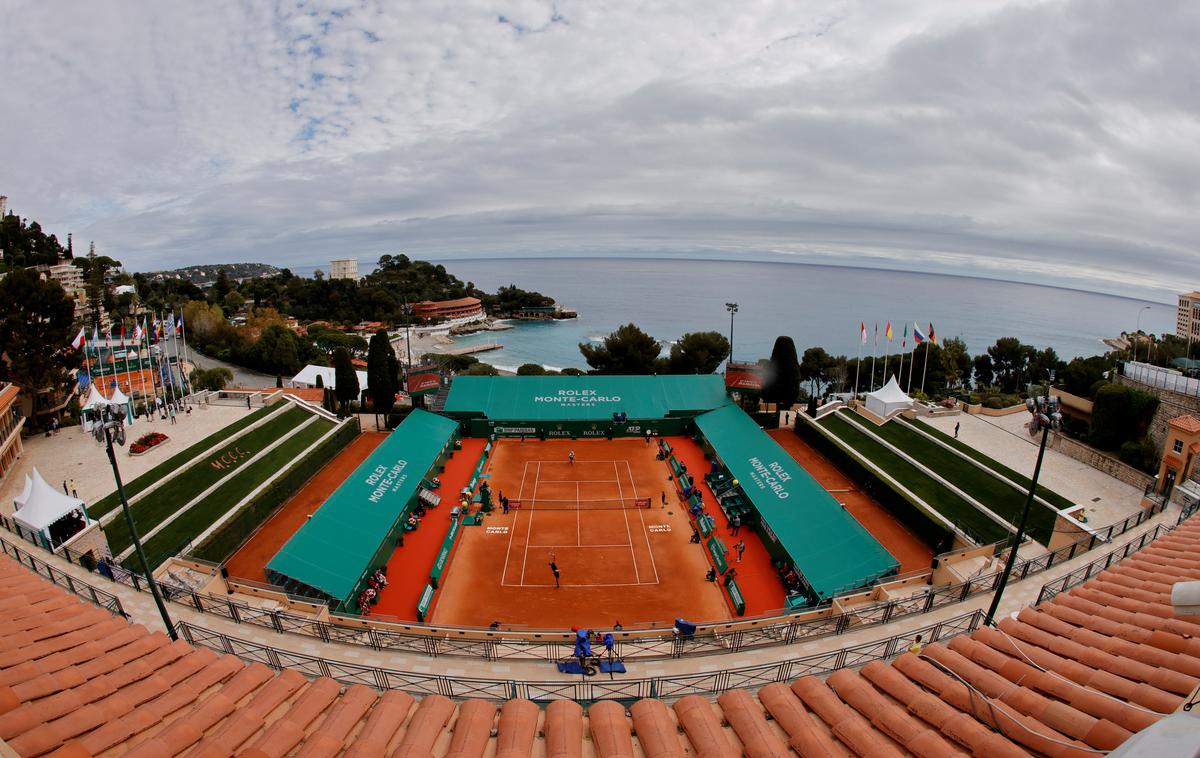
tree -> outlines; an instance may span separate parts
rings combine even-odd
[[[74,306],[59,283],[51,280],[42,280],[30,269],[16,268],[0,281],[0,307],[3,318],[0,322],[0,376],[31,392],[65,386],[67,369],[78,365],[78,353],[71,349],[69,344],[74,336]]]
[[[320,389],[324,389],[325,385],[324,384],[323,376],[321,374],[317,374],[316,379],[315,387]]]
[[[368,388],[375,414],[388,414],[395,404],[395,397],[398,387],[393,383],[391,362],[395,360],[395,355],[386,331],[381,328],[371,337],[367,360]]]
[[[767,370],[767,374],[762,393],[762,398],[765,402],[774,403],[781,409],[791,408],[799,397],[800,367],[794,342],[791,337],[779,336],[775,341]]]
[[[973,364],[974,381],[976,389],[980,389],[991,386],[994,382],[995,374],[991,356],[985,353],[974,357]]]
[[[728,339],[719,332],[709,331],[705,332],[685,333],[671,348],[666,370],[673,374],[712,374],[729,355],[730,347]]]
[[[222,367],[216,367],[211,369],[196,368],[189,374],[189,381],[193,391],[207,390],[214,391],[219,391],[225,388],[233,379],[233,375],[230,369]]]
[[[544,367],[539,364],[533,363],[528,363],[520,365],[516,372],[518,376],[541,376],[547,373]]]
[[[245,299],[238,291],[230,291],[223,299],[222,303],[227,311],[234,313],[238,312],[245,304]]]
[[[212,289],[213,297],[213,301],[219,303],[223,303],[225,299],[235,288],[234,284],[229,278],[224,268],[220,268],[218,274]]]
[[[1107,358],[1103,356],[1093,356],[1088,358],[1076,358],[1070,361],[1060,374],[1059,379],[1060,386],[1067,392],[1078,396],[1091,398],[1092,394],[1092,387],[1104,379],[1104,374],[1110,369],[1110,364]]]
[[[489,364],[481,362],[477,362],[470,367],[466,373],[469,376],[495,376],[499,375],[499,371],[493,366]]]
[[[584,343],[579,344],[579,348],[585,360],[596,374],[641,375],[654,373],[656,361],[661,351],[659,343],[651,336],[631,323],[622,326],[606,337],[601,345],[595,345]]]
[[[798,368],[798,379],[810,383],[810,396],[815,397],[821,394],[823,387],[828,381],[828,371],[834,362],[833,358],[821,347],[809,347],[804,353]]]
[[[967,345],[960,336],[942,340],[941,346],[940,357],[947,387],[956,388],[969,382],[971,374],[972,359],[967,350]]]
[[[991,358],[995,376],[995,383],[999,385],[1002,391],[1008,393],[1015,392],[1027,379],[1027,369],[1030,356],[1035,351],[1032,347],[1024,345],[1015,337],[1004,337],[998,339],[994,345],[988,348],[987,353]]]
[[[358,378],[354,368],[350,354],[345,348],[337,348],[333,353],[333,359],[335,374],[335,386],[334,391],[340,408],[343,413],[348,405],[358,397],[360,388]]]
[[[259,367],[272,373],[293,374],[300,369],[299,347],[294,333],[282,326],[275,324],[264,329],[254,347],[258,360]]]

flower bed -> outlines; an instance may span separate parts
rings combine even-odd
[[[129,448],[129,454],[135,456],[143,454],[155,447],[168,441],[167,435],[157,432],[151,432],[137,439]]]

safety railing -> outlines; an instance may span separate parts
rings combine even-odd
[[[453,656],[501,660],[506,659],[555,660],[571,652],[574,635],[556,630],[502,630],[424,625],[415,622],[390,624],[365,617],[332,614],[327,621],[305,614],[262,608],[222,595],[208,595],[190,588],[159,580],[159,585],[166,597],[189,608],[240,623],[315,638],[322,641],[366,646],[376,650],[395,650],[434,657]],[[807,641],[931,612],[995,590],[1002,572],[997,572],[955,584],[924,588],[907,597],[853,607],[843,612],[810,618],[797,618],[796,614],[698,625],[696,635],[686,640],[673,637],[669,626],[616,632],[618,655],[624,658],[659,659],[730,653]],[[1114,525],[1058,549],[1016,562],[1010,582],[1021,580],[1073,558],[1140,525],[1164,509],[1165,505],[1143,510]],[[144,578],[117,565],[109,565],[112,580],[140,591],[149,591]],[[58,554],[76,564],[82,557],[61,549]],[[12,521],[0,516],[0,524],[12,530]]]
[[[1138,538],[1107,554],[1103,557],[1069,573],[1054,581],[1046,584],[1040,590],[1037,602],[1039,604],[1085,582],[1089,579],[1141,550],[1163,535],[1169,533],[1173,529],[1159,525],[1155,529],[1145,533]]]
[[[292,669],[310,677],[328,677],[345,685],[360,684],[381,690],[396,689],[419,695],[437,694],[456,699],[477,698],[493,700],[524,698],[539,702],[568,698],[584,704],[602,700],[628,701],[643,698],[677,699],[688,695],[714,696],[731,689],[747,688],[754,689],[773,682],[784,682],[811,675],[823,676],[840,669],[859,667],[873,661],[888,660],[906,651],[918,633],[927,644],[973,632],[983,623],[984,613],[978,610],[885,639],[756,666],[644,678],[566,678],[548,681],[537,681],[450,676],[404,672],[293,652],[230,636],[182,621],[176,624],[177,631],[189,644],[236,656],[246,661],[261,663],[275,670]]]
[[[4,538],[0,538],[0,550],[40,576],[45,577],[55,584],[66,589],[73,594],[113,614],[127,618],[119,597],[104,590],[95,587],[74,577],[70,574],[58,569]]]

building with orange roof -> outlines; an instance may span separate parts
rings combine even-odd
[[[1200,455],[1200,418],[1192,415],[1185,415],[1170,420],[1167,424],[1167,434],[1159,469],[1156,489],[1162,495],[1169,497],[1177,483],[1188,481],[1197,471],[1196,462]]]
[[[442,321],[457,324],[483,320],[485,316],[481,302],[478,298],[468,297],[441,301],[422,301],[412,304],[413,315],[426,321]]]
[[[21,431],[24,425],[24,417],[18,412],[17,401],[19,394],[19,389],[11,383],[0,383],[0,484],[1,486],[23,452],[21,437]]]

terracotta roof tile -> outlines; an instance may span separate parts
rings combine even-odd
[[[1200,432],[1200,418],[1190,415],[1185,415],[1170,420],[1168,424],[1183,431],[1190,433]]]
[[[1068,592],[972,634],[850,671],[765,685],[756,694],[735,689],[714,700],[690,695],[669,706],[656,700],[596,703],[586,710],[571,701],[555,701],[543,710],[528,700],[455,702],[434,694],[419,701],[397,690],[381,694],[359,684],[345,688],[328,678],[309,679],[295,671],[280,672],[177,642],[82,603],[5,557],[0,562],[0,736],[22,755],[89,756],[93,755],[304,757],[383,755],[518,758],[588,758],[781,757],[786,755],[947,757],[964,754],[1010,757],[1032,754],[1071,756],[1112,749],[1174,709],[1200,684],[1200,619],[1174,617],[1168,596],[1175,580],[1200,578],[1200,522],[1190,522]]]

